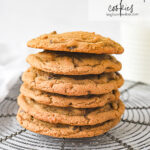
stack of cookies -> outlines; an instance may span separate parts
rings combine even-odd
[[[94,33],[84,32],[71,32],[60,34],[55,33],[57,32],[51,32],[53,33],[43,35],[28,42],[27,45],[30,47],[44,49],[43,51],[35,54],[32,54],[27,57],[27,62],[32,66],[25,72],[24,72],[22,77],[23,83],[20,89],[21,93],[18,98],[18,103],[20,107],[17,115],[17,119],[21,126],[36,133],[62,138],[77,138],[97,136],[106,132],[118,124],[124,111],[124,105],[119,98],[120,94],[118,88],[122,86],[124,81],[122,77],[118,72],[121,68],[121,64],[115,57],[109,54],[119,54],[123,53],[123,48],[117,43],[108,38],[106,38]]]

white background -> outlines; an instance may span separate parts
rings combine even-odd
[[[96,32],[101,34],[105,36],[108,36],[117,41],[120,41],[119,26],[119,22],[113,21],[97,21],[99,22],[88,21],[88,0],[0,0],[0,55],[3,55],[3,59],[0,59],[0,64],[7,63],[8,52],[11,56],[15,56],[25,50],[26,46],[26,42],[31,39],[41,34],[50,32],[54,30],[61,32],[80,30],[87,31]]]

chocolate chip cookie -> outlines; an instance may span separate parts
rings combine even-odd
[[[37,119],[52,123],[57,124],[65,124],[82,126],[85,125],[93,125],[105,122],[106,121],[120,117],[123,114],[124,110],[124,104],[119,100],[115,102],[109,103],[102,107],[93,108],[89,108],[83,109],[85,108],[79,108],[81,109],[67,107],[63,108],[64,107],[59,107],[49,106],[37,103],[32,99],[24,96],[22,95],[21,94],[18,98],[18,103],[19,105],[24,111],[33,116]]]
[[[34,39],[30,40],[27,44],[28,47],[37,48],[48,50],[61,51],[75,52],[86,53],[105,54],[119,54],[123,53],[124,50],[122,46],[109,38],[107,38],[93,32],[85,32],[81,31],[73,32],[68,32],[60,34],[57,34],[54,30],[54,32],[47,34],[41,35],[41,36]]]
[[[121,118],[116,118],[112,120],[109,120],[100,124],[99,124],[92,126],[75,126],[59,124],[53,124],[36,119],[32,116],[20,109],[18,112],[17,117],[17,119],[21,126],[33,132],[41,134],[55,137],[60,138],[77,138],[90,137],[97,136],[104,133],[108,131],[119,123],[120,119]]]
[[[34,99],[36,102],[47,105],[51,106],[64,107],[84,108],[88,108],[101,107],[108,103],[116,101],[119,99],[120,94],[118,90],[115,90],[111,92],[106,94],[96,95],[78,96],[68,96],[56,94],[50,93],[35,89],[24,83],[21,87],[20,90],[21,94],[22,94],[27,97]]]
[[[79,75],[96,74],[100,74],[104,72],[115,72],[120,70],[121,68],[121,63],[115,59],[115,57],[106,54],[102,55],[89,54],[71,53],[65,53],[67,52],[61,53],[62,52],[43,51],[45,52],[35,53],[37,54],[32,54],[27,57],[27,61],[31,66],[46,72],[54,73],[55,74],[74,75]]]
[[[101,94],[108,93],[119,88],[124,82],[123,78],[122,77],[119,73],[106,73],[98,75],[94,75],[74,76],[70,76],[56,75],[49,73],[41,71],[37,69],[30,67],[27,71],[23,73],[22,80],[26,83],[32,87],[36,89],[42,90],[47,92],[56,93],[64,95],[77,96],[93,94]]]

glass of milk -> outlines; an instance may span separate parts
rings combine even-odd
[[[135,81],[137,81],[150,84],[150,21],[143,20],[139,20],[137,21],[125,21],[121,22],[121,43],[123,46],[125,50],[125,51],[122,57],[121,56],[122,65],[123,63],[122,74],[123,74],[125,79]]]

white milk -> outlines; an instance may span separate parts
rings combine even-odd
[[[142,20],[144,21],[132,21],[125,22],[125,21],[121,23],[121,36],[122,40],[121,43],[123,46],[125,50],[124,54],[121,57],[122,65],[123,63],[122,73],[125,79],[129,80],[138,81],[150,84],[150,22],[146,21]]]

